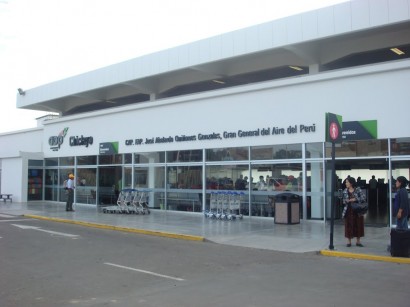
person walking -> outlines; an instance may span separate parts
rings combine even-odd
[[[66,184],[67,198],[66,207],[66,211],[70,211],[74,212],[75,210],[73,209],[74,193],[75,186],[74,185],[74,176],[73,174],[69,174],[69,179],[68,179]]]
[[[408,195],[406,188],[409,182],[404,176],[400,176],[396,178],[395,186],[397,190],[396,195],[394,201],[394,209],[393,213],[396,218],[396,229],[408,229],[409,202]]]
[[[343,192],[343,204],[345,205],[342,216],[345,222],[345,236],[348,240],[347,247],[352,247],[352,238],[356,237],[356,246],[363,247],[360,239],[364,236],[364,217],[354,212],[351,206],[352,203],[360,203],[365,202],[365,196],[360,187],[356,187],[356,180],[352,177],[350,177],[345,180],[346,187]]]

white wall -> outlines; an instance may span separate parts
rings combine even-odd
[[[7,158],[2,160],[2,167],[1,190],[2,193],[13,194],[13,202],[18,202],[27,201],[27,195],[23,195],[23,187],[28,185],[23,183],[26,182],[27,184],[27,170],[23,171],[24,167],[21,158]]]
[[[259,84],[169,99],[165,99],[161,102],[149,102],[121,108],[95,112],[92,118],[91,114],[68,117],[47,123],[44,129],[44,152],[46,156],[95,155],[99,153],[99,143],[119,141],[119,152],[148,152],[153,151],[264,145],[271,144],[288,144],[306,142],[325,142],[325,113],[329,112],[343,115],[343,121],[378,120],[378,138],[401,137],[409,137],[410,123],[405,103],[410,101],[410,93],[407,88],[410,83],[410,60],[397,62],[373,65],[275,81]],[[124,141],[139,138],[166,137],[218,133],[222,136],[224,131],[234,132],[277,127],[286,129],[290,126],[315,125],[315,132],[240,138],[224,138],[216,140],[165,143],[126,146]],[[49,137],[58,135],[64,128],[68,128],[68,133],[59,151],[52,151],[48,143]],[[93,144],[87,148],[83,146],[69,147],[69,136],[93,137]],[[394,123],[400,123],[399,130]]]
[[[43,141],[43,127],[28,130],[24,130],[0,134],[0,158],[11,157],[20,157],[21,152],[34,152],[38,153],[43,151],[42,141]]]

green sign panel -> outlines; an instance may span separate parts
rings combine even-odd
[[[118,142],[106,142],[104,143],[100,143],[99,150],[99,154],[102,155],[111,155],[118,154],[118,151],[119,147]]]
[[[357,121],[343,122],[343,126],[342,137],[343,140],[364,140],[377,139],[378,135],[377,134],[377,120],[367,120],[365,121]]]

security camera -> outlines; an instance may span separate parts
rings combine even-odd
[[[18,91],[20,95],[25,95],[25,91],[23,89],[19,88],[18,87]]]

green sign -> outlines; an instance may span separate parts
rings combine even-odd
[[[342,137],[343,140],[366,140],[377,139],[378,135],[377,134],[377,120],[367,120],[365,121],[357,121],[343,122],[343,126]]]
[[[118,142],[106,142],[104,143],[100,143],[99,150],[99,154],[102,155],[111,155],[118,154],[118,151],[119,147]]]

